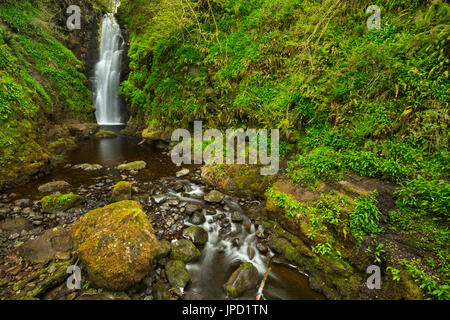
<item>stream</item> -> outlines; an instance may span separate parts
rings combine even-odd
[[[83,142],[69,155],[70,163],[58,167],[48,176],[13,189],[9,189],[7,194],[0,195],[0,202],[11,204],[12,208],[17,199],[30,199],[34,204],[27,212],[33,222],[35,217],[42,217],[42,222],[37,229],[39,233],[59,225],[67,228],[88,211],[108,204],[112,189],[117,182],[124,180],[133,184],[133,199],[140,202],[153,225],[158,239],[171,242],[177,239],[182,239],[182,230],[193,224],[185,212],[186,206],[190,204],[200,205],[207,219],[198,225],[207,230],[209,235],[208,243],[199,248],[202,254],[198,260],[186,265],[192,279],[184,291],[183,299],[226,299],[226,294],[223,285],[240,263],[251,262],[258,270],[259,275],[258,286],[266,270],[266,251],[265,239],[267,235],[254,225],[245,212],[249,209],[264,205],[256,201],[246,201],[226,195],[222,202],[213,204],[207,203],[203,200],[204,195],[212,190],[201,181],[199,166],[184,166],[191,171],[188,175],[177,178],[176,174],[181,168],[174,165],[165,151],[146,144],[139,144],[139,140],[119,134],[116,138],[101,139],[93,137]],[[272,269],[264,289],[264,295],[266,299],[296,300],[301,299],[323,299],[323,296],[309,289],[307,276],[286,264],[272,263]],[[43,215],[40,211],[39,201],[44,195],[38,191],[38,186],[49,181],[66,180],[71,186],[70,191],[83,196],[87,199],[85,204],[56,215]],[[115,169],[118,164],[138,160],[146,161],[147,167],[135,174],[125,174]],[[144,285],[135,287],[134,298],[152,297],[149,288]],[[103,168],[99,170],[89,171],[75,169],[77,164],[100,164]],[[239,299],[255,299],[257,292],[256,286],[253,290],[249,290]],[[232,223],[231,214],[237,210],[241,215],[242,221]],[[1,247],[1,254],[6,255],[5,251],[12,246],[5,243]],[[118,132],[123,127],[117,126],[103,128]],[[22,236],[15,241],[26,241],[27,236]]]

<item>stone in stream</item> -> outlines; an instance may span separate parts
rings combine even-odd
[[[182,234],[185,238],[190,240],[196,245],[204,245],[208,240],[208,232],[204,229],[202,227],[196,226],[192,226],[185,229],[184,229]]]
[[[153,200],[154,200],[156,204],[160,204],[167,200],[167,195],[161,194],[163,195],[155,195],[153,196]]]
[[[162,240],[161,242],[160,240],[160,245],[158,250],[154,258],[158,260],[166,257],[170,254],[172,248],[171,247],[170,243],[166,240]]]
[[[55,228],[47,231],[43,234],[33,239],[26,242],[20,246],[18,250],[20,255],[33,263],[46,263],[52,260],[57,259],[65,260],[70,258],[70,254],[72,250],[72,240],[68,232],[64,229],[60,227]]]
[[[204,200],[208,202],[215,203],[221,202],[223,199],[224,198],[224,194],[216,190],[214,190],[208,193],[208,194],[204,196]]]
[[[186,239],[181,239],[173,242],[170,257],[175,260],[180,260],[186,263],[187,262],[191,262],[197,259],[200,255],[201,254],[198,248],[196,248],[194,244],[190,241]]]
[[[129,182],[123,181],[119,181],[114,187],[111,198],[110,199],[110,203],[117,202],[125,200],[131,200],[131,185]]]
[[[19,199],[14,202],[14,205],[22,208],[28,207],[32,205],[32,201],[29,199]]]
[[[27,219],[20,217],[15,217],[17,218],[8,219],[1,221],[0,222],[0,231],[8,234],[13,233],[21,232],[23,230],[31,230],[33,227],[31,222]]]
[[[190,172],[190,170],[185,168],[181,170],[176,173],[176,177],[182,177],[188,175]]]
[[[38,191],[42,193],[52,192],[57,191],[63,190],[71,187],[72,186],[68,183],[64,181],[54,181],[42,185],[38,187]]]
[[[90,279],[97,286],[115,291],[126,290],[143,279],[149,272],[154,258],[157,254],[159,249],[159,243],[156,238],[154,231],[139,203],[127,200],[114,203],[102,208],[92,210],[76,222],[70,230],[75,248],[78,256],[83,263]]]
[[[190,275],[186,268],[185,264],[182,261],[178,260],[169,260],[166,264],[165,266],[165,270],[167,278],[171,286],[175,287],[176,288],[184,288],[190,280]]]
[[[114,132],[109,130],[99,130],[95,135],[96,138],[114,138],[118,135]]]
[[[51,213],[56,213],[65,211],[69,209],[77,206],[85,202],[85,199],[81,196],[75,194],[69,193],[71,194],[65,194],[63,195],[59,194],[55,194],[43,197],[40,201],[44,212]]]
[[[198,212],[202,210],[202,206],[198,204],[194,203],[188,203],[185,208],[185,211],[187,215],[191,216],[194,212]]]
[[[234,211],[231,215],[231,220],[234,222],[242,222],[243,220],[243,218],[240,212],[236,211]]]
[[[250,263],[245,263],[240,265],[238,269],[232,274],[228,280],[225,285],[225,289],[230,298],[236,298],[240,296],[250,289],[256,289],[257,284],[258,280],[258,272],[256,268]]]
[[[83,163],[85,164],[80,164],[72,166],[72,169],[76,169],[76,170],[80,169],[86,171],[94,171],[99,170],[103,168],[100,164],[91,164]]]
[[[122,164],[116,167],[116,169],[123,171],[127,170],[128,171],[138,171],[143,169],[146,168],[146,164],[147,165],[145,161],[137,161],[133,162]]]
[[[205,217],[202,212],[198,211],[197,211],[189,217],[188,221],[193,224],[195,225],[199,225],[203,224],[206,220]]]

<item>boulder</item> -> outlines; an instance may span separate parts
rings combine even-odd
[[[100,164],[93,164],[83,163],[85,164],[80,164],[72,166],[72,169],[80,169],[86,171],[95,171],[99,170],[103,168]]]
[[[180,239],[182,240],[177,240],[172,243],[172,248],[170,256],[172,260],[180,260],[184,262],[191,262],[196,260],[200,255],[201,254],[198,248],[190,241],[186,239]]]
[[[144,161],[136,161],[134,162],[133,162],[122,164],[116,167],[118,170],[123,171],[138,171],[143,169],[146,168],[146,162]]]
[[[250,263],[245,263],[240,265],[238,269],[232,274],[225,285],[225,289],[230,298],[236,298],[240,296],[248,290],[251,289],[256,289],[257,284],[258,280],[258,272],[256,268]]]
[[[188,175],[190,171],[190,170],[185,168],[181,170],[176,173],[176,177],[182,177]]]
[[[169,260],[166,264],[165,269],[167,278],[171,286],[175,287],[176,288],[184,288],[190,280],[190,275],[187,270],[185,265],[182,261],[178,260]]]
[[[205,195],[204,200],[208,202],[215,203],[221,202],[223,200],[224,196],[222,193],[216,190],[214,190]]]
[[[72,251],[72,241],[68,232],[60,226],[47,231],[43,234],[31,240],[29,240],[20,246],[18,250],[20,255],[32,263],[46,263],[52,260],[58,259],[62,260],[69,259]]]
[[[185,211],[187,215],[191,216],[194,212],[198,212],[202,211],[202,206],[198,204],[192,203],[188,203],[185,208]]]
[[[159,243],[156,238],[153,229],[139,203],[128,200],[111,204],[105,207],[93,210],[76,222],[70,230],[78,256],[84,264],[90,280],[97,286],[116,291],[121,291],[127,289],[144,278],[150,270],[151,264],[159,249]]]
[[[55,194],[44,197],[40,200],[44,212],[53,213],[62,212],[69,209],[77,206],[83,203],[86,200],[81,196],[70,193],[71,194],[65,194],[63,195],[59,194]]]
[[[234,211],[231,215],[231,220],[234,222],[242,222],[243,220],[242,214],[240,212],[236,211]]]
[[[119,181],[114,187],[111,198],[110,199],[110,203],[117,202],[125,200],[131,200],[131,191],[132,187],[130,183],[125,181]]]
[[[183,230],[183,237],[190,240],[191,241],[196,245],[204,245],[208,240],[208,232],[204,229],[202,227],[196,226],[192,226]]]
[[[71,185],[68,183],[64,181],[54,181],[42,185],[38,187],[38,191],[42,193],[53,192],[63,190],[69,188],[70,188]]]

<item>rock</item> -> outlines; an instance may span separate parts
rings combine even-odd
[[[199,250],[195,246],[192,242],[186,239],[180,239],[182,240],[177,240],[172,243],[172,248],[171,252],[170,257],[175,260],[180,260],[184,262],[191,262],[197,259],[200,255],[201,254]]]
[[[185,264],[182,261],[178,260],[169,260],[166,264],[165,269],[167,278],[171,286],[178,288],[184,288],[190,280],[190,275],[186,268]]]
[[[255,289],[258,281],[258,272],[256,268],[250,263],[245,263],[240,265],[238,269],[232,274],[225,285],[225,289],[230,298],[236,298],[240,296],[248,290],[251,289]]]
[[[265,237],[265,230],[263,226],[261,225],[259,225],[255,233],[256,236],[260,239],[266,238]]]
[[[77,206],[84,203],[85,199],[81,196],[70,193],[71,194],[66,194],[62,195],[60,194],[55,194],[44,197],[40,201],[44,212],[53,213],[61,212]]]
[[[74,169],[80,169],[86,171],[94,171],[99,170],[103,168],[100,164],[90,164],[84,163],[86,164],[81,164],[75,165],[71,168]]]
[[[176,177],[182,177],[188,175],[190,172],[190,170],[185,168],[181,170],[176,173]]]
[[[266,254],[268,248],[266,247],[268,246],[266,246],[260,242],[259,241],[256,245],[256,247],[260,253]]]
[[[205,195],[204,200],[208,202],[215,203],[221,202],[223,200],[224,196],[222,193],[216,190],[214,190]]]
[[[192,203],[188,203],[185,208],[185,210],[186,214],[190,216],[195,212],[200,211],[202,210],[202,206],[198,204]]]
[[[231,220],[234,222],[242,222],[243,220],[243,218],[240,212],[236,211],[234,211],[231,215]]]
[[[254,248],[249,246],[247,250],[247,254],[250,260],[252,260],[254,257],[256,253]]]
[[[127,164],[122,164],[116,167],[118,170],[123,171],[127,170],[128,171],[138,171],[143,169],[146,168],[146,164],[147,165],[145,161],[134,161],[136,162],[125,163]]]
[[[23,208],[27,207],[32,206],[32,201],[29,199],[19,199],[14,202],[14,205],[19,207]]]
[[[184,229],[182,234],[185,238],[190,240],[196,245],[204,245],[208,240],[208,232],[204,229],[202,227],[196,226],[192,226],[185,229]]]
[[[38,191],[42,193],[53,192],[63,190],[69,188],[70,188],[71,185],[68,183],[64,181],[54,181],[45,184],[38,187]]]
[[[100,130],[95,134],[96,139],[97,138],[114,138],[118,135],[114,132],[109,130],[102,130],[104,129]]]
[[[171,296],[170,291],[169,293],[169,288],[166,282],[165,282],[160,278],[158,278],[158,279],[154,286],[155,295],[155,299],[158,300],[170,300]]]
[[[18,218],[7,219],[2,221],[0,221],[0,231],[8,233],[15,233],[20,232],[23,230],[30,230],[33,228],[32,223],[28,220],[24,218],[20,217],[16,217]]]
[[[161,240],[163,241],[160,241],[160,246],[155,256],[155,259],[159,260],[159,259],[167,257],[170,253],[172,248],[169,242],[165,240]]]
[[[119,181],[114,187],[111,198],[110,199],[110,203],[117,202],[125,200],[131,200],[131,185],[129,182],[123,181]]]
[[[74,300],[131,300],[129,296],[124,292],[119,292],[103,291],[100,293],[84,293]]]
[[[127,289],[144,278],[150,270],[151,264],[159,249],[159,244],[155,236],[154,231],[139,203],[127,200],[114,203],[102,208],[92,210],[74,224],[70,231],[79,258],[84,264],[90,280],[98,286],[115,291],[119,291]]]
[[[202,224],[206,221],[205,217],[202,212],[197,211],[190,217],[188,221],[193,224],[197,225],[201,225]]]
[[[165,201],[166,201],[167,197],[167,195],[155,195],[154,194],[153,199],[155,202],[155,203],[159,204]]]
[[[57,259],[65,260],[70,258],[70,254],[72,249],[72,240],[68,232],[64,228],[58,227],[47,231],[34,239],[28,241],[21,245],[18,250],[20,255],[33,263],[46,263],[52,260]]]

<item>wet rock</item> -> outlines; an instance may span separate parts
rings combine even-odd
[[[17,218],[8,219],[1,221],[0,222],[0,231],[8,233],[17,233],[22,231],[23,230],[31,230],[33,227],[30,221],[27,219],[21,217],[17,217]]]
[[[177,206],[179,205],[179,201],[175,199],[170,199],[172,200],[168,200],[167,203],[169,206]]]
[[[259,225],[255,233],[256,237],[258,237],[260,239],[264,239],[266,237],[265,232],[265,230],[263,226],[261,225]]]
[[[225,289],[230,298],[236,298],[240,296],[248,290],[251,289],[255,289],[258,281],[258,272],[256,268],[250,263],[245,263],[240,265],[238,269],[232,274],[225,285]]]
[[[46,263],[52,260],[57,259],[65,260],[70,258],[70,253],[72,249],[72,240],[68,232],[64,228],[59,227],[46,231],[44,234],[26,242],[20,246],[18,250],[20,255],[33,263]]]
[[[92,210],[74,224],[70,231],[78,256],[83,263],[91,281],[98,286],[117,291],[125,290],[141,280],[148,274],[153,260],[158,251],[159,244],[155,237],[153,229],[141,207],[137,202],[128,200],[114,203],[102,208]]]
[[[190,170],[185,168],[181,170],[176,173],[176,177],[182,177],[188,175],[190,171]]]
[[[167,200],[167,195],[154,195],[153,197],[153,201],[154,200],[156,204],[160,204]]]
[[[86,171],[95,171],[99,170],[103,168],[100,164],[90,164],[84,163],[86,164],[81,164],[75,165],[71,168],[74,169],[80,169]]]
[[[265,253],[264,254],[266,253],[268,249],[267,246],[260,242],[259,241],[256,245],[257,250],[261,253]]]
[[[97,293],[92,292],[84,293],[74,300],[131,300],[129,296],[124,292],[120,292],[104,291]]]
[[[195,246],[192,242],[186,239],[180,239],[182,240],[177,240],[172,243],[172,248],[171,252],[170,257],[175,260],[180,260],[184,262],[191,262],[197,259],[200,255],[201,254],[199,250]]]
[[[125,171],[125,170],[130,171],[138,171],[143,169],[146,168],[146,164],[147,165],[145,161],[134,161],[136,162],[125,163],[127,164],[122,164],[116,167],[118,170]]]
[[[202,212],[196,211],[188,220],[189,222],[196,225],[200,225],[202,224],[206,221],[205,217]]]
[[[38,191],[42,193],[53,192],[63,190],[69,188],[70,188],[71,185],[68,183],[64,181],[54,181],[42,185],[38,187]]]
[[[240,212],[236,211],[234,211],[231,215],[231,220],[234,222],[242,222],[243,220],[243,218]]]
[[[169,242],[165,240],[161,241],[160,240],[160,245],[158,250],[155,256],[155,259],[159,259],[167,257],[170,254],[171,250],[171,246]]]
[[[155,295],[155,299],[158,300],[169,300],[171,299],[171,295],[169,291],[169,287],[165,281],[160,278],[158,278],[158,279],[154,286]]]
[[[208,202],[215,203],[221,202],[223,200],[224,196],[225,195],[216,190],[214,190],[205,195],[204,200]]]
[[[202,210],[202,206],[198,204],[192,203],[188,203],[185,208],[185,210],[186,214],[190,216],[195,212],[200,211]]]
[[[61,212],[77,206],[85,202],[85,199],[81,196],[70,193],[71,194],[65,194],[63,195],[59,194],[55,194],[47,196],[42,198],[41,201],[42,208],[44,212],[53,213]]]
[[[114,187],[111,198],[110,199],[110,203],[118,202],[120,201],[127,200],[131,200],[131,185],[129,182],[123,181],[119,181]]]
[[[169,260],[166,264],[165,269],[167,278],[171,286],[175,287],[176,288],[184,288],[190,280],[190,275],[186,268],[185,264],[182,261],[178,260]]]
[[[114,138],[118,135],[114,132],[109,130],[99,130],[95,135],[96,138]]]
[[[204,245],[208,240],[208,232],[204,229],[202,227],[196,226],[192,226],[183,230],[183,237],[190,240],[196,245]]]
[[[28,207],[32,205],[32,201],[29,199],[19,199],[14,202],[14,205],[22,208]]]
[[[215,210],[209,209],[205,209],[205,214],[208,215],[215,215],[216,214]]]
[[[254,248],[252,247],[248,247],[247,253],[250,260],[252,260],[254,258],[255,254],[256,253]]]

